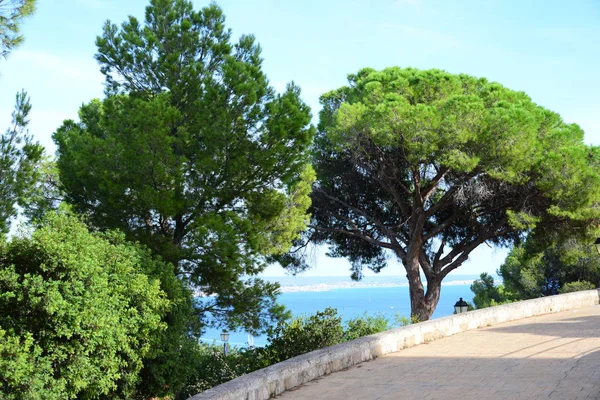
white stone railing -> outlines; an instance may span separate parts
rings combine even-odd
[[[320,377],[378,357],[420,344],[466,331],[538,315],[586,307],[599,304],[600,296],[600,289],[596,289],[517,302],[427,321],[364,337],[304,354],[237,378],[191,397],[190,400],[264,400],[288,390]]]

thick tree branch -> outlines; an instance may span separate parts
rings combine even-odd
[[[375,246],[378,246],[396,251],[398,247],[391,243],[387,242],[382,242],[362,233],[357,230],[353,230],[353,231],[335,228],[329,228],[321,227],[313,225],[308,225],[309,228],[321,231],[333,233],[338,233],[357,238],[361,239]],[[404,251],[400,249],[400,251]]]
[[[401,187],[404,192],[408,195],[412,195],[412,192],[399,182],[390,182],[389,177],[382,172],[379,173],[373,178],[380,183],[381,187],[391,195],[393,199],[395,204],[398,206],[403,217],[407,219],[411,217],[411,211],[410,207],[406,203],[403,197],[401,197],[397,190],[393,187],[397,186]],[[385,179],[380,178],[383,176]]]
[[[421,197],[425,202],[430,196],[437,188],[440,182],[446,175],[450,170],[445,167],[441,167],[438,171],[436,175],[427,186],[421,189]]]
[[[437,271],[438,273],[441,269],[442,268],[438,269],[437,266],[439,265],[439,261],[442,255],[443,255],[444,249],[446,242],[446,237],[445,235],[442,239],[441,243],[434,257],[433,264],[433,269]]]
[[[494,225],[494,226],[480,234],[479,237],[473,240],[465,240],[453,248],[453,249],[450,253],[440,260],[438,268],[441,270],[442,279],[450,272],[460,266],[463,262],[467,260],[470,253],[481,244],[490,239],[500,236],[509,232],[511,228],[507,228],[500,230],[499,229],[507,224],[507,218],[503,218]]]
[[[413,193],[413,197],[416,201],[416,205],[419,206],[423,204],[423,198],[421,194],[420,180],[420,176],[419,172],[416,168],[412,168],[411,171],[411,175],[413,183],[415,188]]]
[[[431,217],[444,208],[453,206],[454,202],[453,198],[456,191],[467,183],[472,178],[478,174],[474,171],[470,172],[472,173],[467,174],[464,180],[460,183],[457,182],[453,184],[451,188],[444,194],[440,200],[426,210],[426,214],[427,218]]]
[[[398,179],[398,177],[390,177],[385,171],[390,168],[387,164],[383,164],[379,166],[377,173],[372,173],[372,178],[379,182],[382,188],[388,192],[393,198],[396,204],[400,209],[404,218],[408,218],[411,214],[410,207],[405,203],[404,199],[396,189],[399,188],[409,197],[413,195],[413,192]],[[376,150],[377,154],[375,158],[378,158],[382,160],[386,160],[388,156],[381,148],[370,141],[370,145]],[[353,160],[357,165],[366,169],[372,169],[373,165],[358,157],[352,157]],[[365,152],[367,156],[369,155]]]
[[[449,227],[458,219],[460,215],[459,212],[454,212],[451,216],[441,223],[439,224],[429,232],[423,236],[423,240],[426,241],[430,240]]]
[[[430,261],[423,248],[422,247],[419,253],[419,262],[422,269],[428,281],[432,276],[434,271],[433,270]]]
[[[335,196],[331,196],[324,191],[318,188],[314,190],[328,199],[335,202],[360,215],[371,222],[383,231],[388,238],[393,242],[399,246],[400,246],[397,240],[399,235],[395,232],[389,229],[389,227],[379,219],[359,208],[352,206],[348,203],[342,200]],[[340,217],[337,215],[331,215],[336,218]],[[349,220],[346,222],[355,222]],[[401,226],[402,224],[398,225]]]

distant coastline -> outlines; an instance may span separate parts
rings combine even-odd
[[[271,282],[276,282],[280,284],[282,293],[307,292],[322,292],[341,289],[379,288],[400,287],[408,287],[408,282],[405,276],[384,276],[380,275],[366,276],[360,281],[352,281],[349,276],[287,276],[265,276],[261,278]],[[448,276],[441,285],[446,286],[471,285],[475,280],[479,278],[479,275],[456,274]],[[502,279],[494,274],[493,277],[499,284]],[[426,284],[425,278],[423,277],[424,284]]]
[[[276,282],[280,284],[280,293],[287,293],[318,292],[327,292],[335,290],[350,289],[363,289],[404,287],[408,287],[408,282],[405,276],[382,276],[380,275],[364,277],[361,281],[353,281],[347,276],[287,276],[263,276],[260,278],[270,282]],[[448,277],[442,283],[442,287],[455,286],[469,286],[480,276],[476,275],[454,275]],[[197,298],[207,297],[211,296],[198,290],[195,294]],[[502,283],[501,277],[493,274],[496,283]],[[425,278],[423,277],[424,286],[426,286]]]
[[[281,284],[281,293],[300,292],[318,292],[342,289],[378,288],[381,287],[408,287],[408,282],[370,282],[340,281],[342,282],[330,283],[301,284],[287,285]],[[445,286],[460,285],[469,285],[473,283],[475,279],[469,279],[465,280],[454,280],[442,283]]]

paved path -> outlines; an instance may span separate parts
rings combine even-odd
[[[462,400],[513,399],[600,399],[600,306],[545,315],[466,332],[387,355],[379,358],[324,377],[278,396],[280,400],[319,399],[359,400],[424,399]]]

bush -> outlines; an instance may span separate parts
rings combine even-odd
[[[50,213],[40,227],[30,236],[15,238],[11,241],[0,245],[0,391],[4,399],[24,399],[125,398],[134,392],[142,362],[158,332],[166,328],[160,317],[168,310],[169,304],[157,281],[149,279],[143,271],[142,262],[152,262],[139,247],[126,243],[122,235],[114,233],[101,234],[90,233],[84,225],[74,217],[62,214]]]
[[[563,235],[554,236],[541,232],[529,236],[524,244],[513,248],[500,268],[499,272],[503,279],[506,289],[514,293],[514,297],[521,300],[565,293],[565,287],[569,288],[573,282],[584,281],[590,283],[595,287],[600,286],[600,270],[598,266],[599,257],[594,246],[590,245],[597,235],[577,235],[573,236]],[[588,285],[584,288],[593,287]]]
[[[493,277],[486,273],[482,273],[479,279],[474,281],[470,288],[475,295],[473,299],[473,303],[477,309],[485,308],[502,304],[510,303],[514,301],[511,295],[505,291],[503,285],[495,285]],[[469,303],[469,310],[473,309],[472,305]]]
[[[419,316],[413,315],[409,318],[409,317],[404,316],[397,312],[395,315],[394,320],[394,326],[402,327],[421,322],[418,317]]]
[[[144,358],[135,398],[143,400],[154,397],[174,396],[185,386],[190,378],[196,375],[202,358],[202,348],[198,345],[201,329],[200,321],[195,311],[193,294],[186,282],[176,277],[174,268],[172,264],[158,262],[148,259],[141,262],[145,267],[144,272],[152,279],[158,279],[162,290],[171,304],[169,310],[163,317],[162,321],[167,325],[167,329],[157,332],[154,336],[149,350]],[[144,252],[145,256],[149,258],[151,254]]]
[[[310,316],[295,317],[286,322],[280,322],[268,335],[270,343],[266,346],[249,349],[232,348],[227,357],[224,357],[221,346],[200,344],[202,349],[199,365],[196,375],[181,392],[177,399],[185,399],[190,396],[237,377],[298,355],[356,338],[390,329],[389,321],[381,315],[356,317],[348,321],[344,327],[341,321],[341,317],[337,315],[337,309],[327,308]]]
[[[196,353],[197,357],[195,365],[196,367],[195,375],[188,381],[186,386],[177,393],[174,400],[184,400],[196,394],[240,376],[269,366],[273,364],[276,358],[269,346],[252,348],[240,348],[234,347],[230,348],[226,357],[223,352],[223,346],[214,344],[199,343]]]
[[[284,321],[279,323],[268,335],[270,343],[269,348],[274,356],[273,363],[285,360],[298,355],[307,353],[311,351],[343,342],[344,336],[344,331],[341,322],[341,318],[337,314],[337,310],[332,308],[327,308],[323,311],[319,311],[308,317],[297,317],[292,319],[289,323]]]
[[[591,290],[596,288],[594,284],[590,282],[586,281],[576,281],[574,282],[569,282],[565,284],[559,289],[559,293],[561,294],[580,291],[587,290]]]
[[[234,366],[240,362],[240,350],[236,348],[232,348],[226,358],[221,346],[199,343],[198,348],[197,371],[196,375],[180,393],[178,393],[177,399],[186,399],[196,394],[218,385],[250,371],[246,370],[242,367],[241,371]]]
[[[351,319],[346,323],[346,327],[343,338],[345,342],[351,340],[361,337],[385,331],[391,328],[389,321],[384,315],[377,315],[371,316],[365,313],[362,317],[358,317]]]

